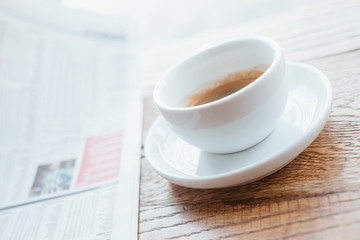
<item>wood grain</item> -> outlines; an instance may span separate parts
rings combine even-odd
[[[334,92],[332,112],[323,130],[313,143],[291,163],[279,171],[261,180],[235,188],[201,190],[181,187],[170,183],[159,176],[152,170],[144,155],[142,161],[139,225],[139,239],[359,239],[360,233],[360,76],[360,1],[329,1],[325,3],[315,4],[306,11],[298,11],[272,19],[268,19],[206,35],[150,50],[144,56],[146,82],[144,86],[145,102],[144,117],[144,138],[148,129],[158,114],[151,99],[152,86],[166,70],[177,61],[193,53],[205,42],[213,43],[241,35],[261,34],[274,38],[282,45],[286,58],[290,60],[306,62],[322,70],[330,79]],[[156,56],[158,61],[148,61]]]

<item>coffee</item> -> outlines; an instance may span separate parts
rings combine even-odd
[[[222,79],[211,83],[201,90],[192,95],[188,98],[188,102],[187,107],[189,107],[201,105],[215,101],[225,97],[234,93],[250,84],[264,73],[264,71],[261,71],[256,68],[253,68],[248,70],[229,74],[229,75]]]

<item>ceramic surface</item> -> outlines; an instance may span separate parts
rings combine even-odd
[[[318,70],[306,64],[289,62],[287,66],[286,78],[289,84],[289,95],[286,108],[275,130],[263,141],[249,149],[231,154],[214,154],[202,151],[180,139],[169,127],[163,118],[159,117],[154,123],[149,132],[146,140],[145,149],[146,156],[154,170],[169,181],[179,185],[195,188],[219,188],[245,184],[262,178],[278,170],[296,158],[316,137],[324,126],[331,110],[332,94],[332,88],[326,76]]]
[[[271,39],[260,37],[243,37],[221,43],[196,54],[182,61],[176,65],[159,81],[154,90],[153,96],[155,102],[163,116],[180,138],[193,145],[208,152],[223,153],[236,152],[251,147],[265,138],[275,127],[285,107],[287,96],[287,83],[284,79],[286,68],[285,60],[279,45]],[[262,75],[249,85],[232,94],[218,100],[198,106],[187,107],[186,99],[203,87],[224,78],[229,74],[247,70],[260,66],[265,71]]]

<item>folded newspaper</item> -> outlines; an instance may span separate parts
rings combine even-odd
[[[139,181],[139,168],[141,145],[142,107],[141,89],[137,74],[136,32],[131,21],[125,18],[94,14],[68,9],[55,2],[23,1],[2,0],[0,4],[0,239],[67,239],[137,239]]]

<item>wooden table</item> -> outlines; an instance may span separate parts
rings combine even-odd
[[[220,42],[237,36],[252,35],[261,35],[268,36],[278,41],[283,48],[287,60],[304,62],[312,65],[323,71],[330,79],[334,92],[332,112],[323,130],[313,143],[293,161],[281,170],[261,180],[234,188],[201,190],[186,188],[172,184],[155,173],[143,155],[141,169],[141,185],[139,223],[139,239],[360,239],[360,1],[355,1],[332,1],[315,3],[306,10],[292,12],[269,19],[262,20],[222,30],[212,34],[206,34],[148,50],[143,54],[145,107],[144,114],[144,136],[158,114],[151,99],[151,92],[155,83],[167,69],[181,59],[193,53],[205,45]]]

